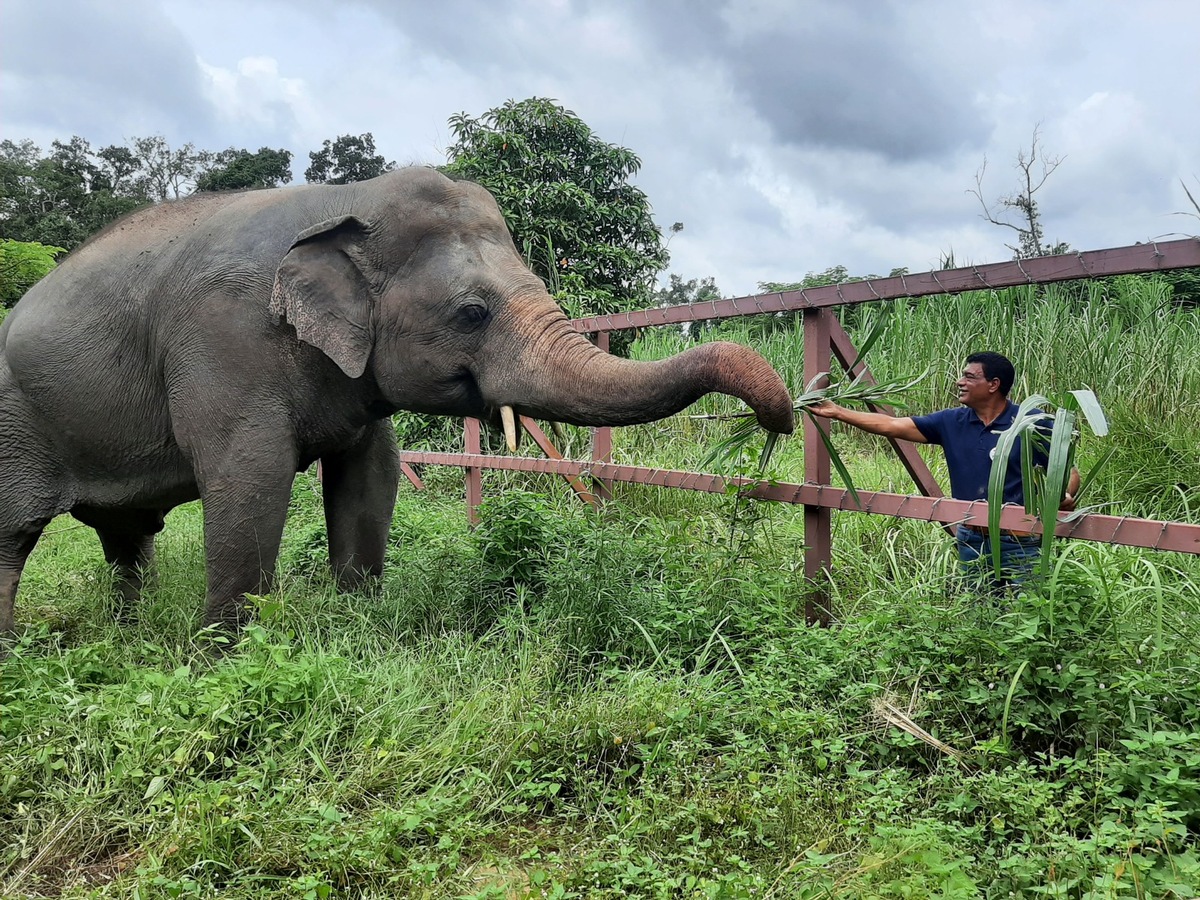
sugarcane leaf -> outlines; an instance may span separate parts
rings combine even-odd
[[[1022,474],[1023,498],[1027,514],[1034,514],[1035,494],[1034,487],[1036,483],[1035,448],[1035,442],[1031,440],[1026,440],[1021,442],[1021,451],[1020,458]]]
[[[829,454],[831,462],[846,486],[856,505],[861,509],[863,504],[856,490],[849,472],[833,444],[830,434],[823,428],[822,424],[814,414],[806,410],[806,414],[811,418],[816,426],[816,430]]]
[[[879,317],[874,323],[868,335],[859,348],[855,359],[848,368],[852,370],[859,365],[869,351],[885,333],[888,320],[893,308],[891,304],[886,304],[881,307]]]
[[[994,571],[997,578],[1001,577],[1001,557],[999,525],[1004,497],[1004,491],[1007,473],[1008,461],[1019,433],[1015,425],[1006,430],[999,436],[990,468],[988,486],[988,524],[989,542]]]
[[[805,387],[804,395],[823,395],[830,379],[830,374],[827,370],[816,374]],[[825,387],[820,386],[822,382],[826,383]]]
[[[724,468],[736,460],[752,441],[756,441],[763,432],[755,419],[747,417],[742,419],[732,428],[728,437],[714,445],[700,464],[701,468],[707,468],[714,465]]]
[[[1093,391],[1089,389],[1077,389],[1069,392],[1075,399],[1082,413],[1093,433],[1099,437],[1107,436],[1109,432],[1107,419],[1100,404]]]
[[[811,407],[827,399],[841,403],[885,404],[900,408],[904,406],[902,395],[929,375],[929,370],[914,378],[897,379],[883,383],[872,382],[865,370],[849,381],[829,382],[829,372],[819,373],[809,382],[805,392],[792,398],[795,412],[808,412]],[[758,475],[764,477],[777,448],[779,436],[761,431],[752,412],[721,415],[692,416],[703,419],[733,419],[738,420],[725,438],[712,447],[700,464],[701,468],[727,471],[742,464],[754,443],[763,438],[764,443],[758,454]],[[831,460],[859,506],[861,502],[850,478],[848,469],[834,449],[824,430],[820,430],[824,442],[831,453]]]
[[[763,476],[766,472],[780,436],[777,432],[768,432],[764,446],[759,458],[759,475]]]
[[[1115,453],[1116,447],[1110,447],[1095,464],[1081,475],[1080,484],[1075,497],[1078,505],[1079,498],[1091,484],[1103,468]]]
[[[1015,444],[1022,434],[1034,429],[1047,415],[1040,409],[1049,402],[1044,396],[1036,394],[1024,399],[1020,405],[1011,426],[1000,433],[993,456],[988,480],[988,523],[991,555],[997,579],[1001,576],[1000,541],[999,521],[1001,517],[1008,463]],[[1024,453],[1028,451],[1029,441],[1024,441],[1022,453],[1022,473],[1026,468]],[[1026,503],[1028,508],[1028,494],[1026,494]]]
[[[1042,523],[1041,554],[1039,565],[1039,576],[1045,578],[1049,571],[1050,555],[1054,538],[1059,508],[1063,499],[1070,472],[1073,440],[1077,415],[1074,411],[1064,407],[1059,408],[1053,419],[1046,471],[1041,491],[1041,519]]]

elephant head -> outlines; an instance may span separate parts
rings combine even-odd
[[[293,326],[299,339],[320,349],[350,378],[371,375],[387,408],[504,421],[508,431],[515,414],[582,425],[626,425],[653,421],[675,413],[708,392],[722,392],[744,399],[767,430],[789,434],[794,428],[792,401],[783,380],[757,352],[730,342],[706,344],[658,362],[629,362],[601,351],[574,330],[541,281],[522,263],[493,196],[475,184],[453,181],[430,169],[411,168],[342,189],[337,212],[299,234],[276,271],[271,310]]]

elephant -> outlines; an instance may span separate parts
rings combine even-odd
[[[787,434],[795,428],[792,401],[782,378],[756,351],[731,342],[710,343],[660,361],[636,362],[609,355],[573,329],[544,284],[521,260],[495,199],[483,188],[424,167],[408,167],[363,182],[196,195],[134,211],[77,248],[18,302],[0,327],[0,635],[14,631],[14,603],[23,566],[49,520],[66,512],[95,530],[114,573],[117,600],[126,610],[140,592],[166,512],[182,503],[202,499],[206,586],[203,624],[238,628],[249,617],[245,595],[270,591],[295,474],[320,460],[329,558],[340,589],[353,590],[381,574],[400,472],[392,414],[399,410],[482,419],[512,432],[516,415],[588,426],[645,423],[676,413],[710,391],[743,398],[766,429]]]

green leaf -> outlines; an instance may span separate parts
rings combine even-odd
[[[1076,412],[1061,407],[1054,416],[1045,479],[1041,489],[1041,500],[1040,517],[1042,522],[1041,553],[1039,564],[1039,575],[1043,578],[1048,575],[1051,552],[1059,510],[1068,481],[1073,455],[1073,440],[1075,432]]]
[[[903,394],[928,376],[928,371],[915,378],[899,379],[882,383],[873,383],[867,380],[865,371],[849,382],[835,382],[820,387],[831,376],[828,372],[820,372],[810,380],[803,393],[792,398],[795,412],[806,412],[808,408],[826,399],[839,403],[882,404],[903,408]],[[751,442],[758,440],[763,434],[751,412],[731,417],[741,420],[733,428],[727,438],[715,445],[700,463],[701,468],[715,467],[725,469],[738,460]],[[857,503],[861,503],[846,468],[823,429],[822,438],[831,456],[831,460]],[[765,475],[780,435],[767,435],[766,444],[759,456],[759,476]]]
[[[821,427],[815,415],[806,409],[806,413],[817,425],[817,431],[830,455],[831,462],[845,484],[855,503],[861,509],[862,503],[853,483],[849,472],[832,443],[831,436],[827,433],[826,429]]]
[[[867,336],[860,344],[856,357],[849,367],[851,371],[858,366],[872,348],[884,334],[893,308],[891,304],[884,304],[880,309],[880,313]]]
[[[1093,391],[1089,389],[1078,389],[1069,392],[1075,399],[1089,426],[1095,435],[1099,437],[1107,436],[1109,432],[1107,419]]]
[[[1079,498],[1086,490],[1095,478],[1115,453],[1116,447],[1110,447],[1094,465],[1081,475],[1079,490],[1076,494],[1077,507]]]
[[[143,800],[150,800],[157,796],[164,788],[167,780],[166,776],[159,775],[154,777],[150,782],[148,787],[144,795]]]
[[[1048,399],[1040,394],[1034,394],[1022,401],[1011,426],[1000,434],[993,457],[988,481],[988,520],[990,552],[996,577],[1000,578],[1002,574],[1000,540],[1000,524],[1008,462],[1017,440],[1025,433],[1035,428],[1047,415],[1042,408],[1049,405]],[[1022,472],[1030,468],[1022,458]],[[1027,441],[1023,445],[1023,453],[1028,452]]]

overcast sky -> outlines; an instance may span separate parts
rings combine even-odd
[[[686,278],[714,276],[725,295],[751,293],[760,281],[791,281],[838,264],[857,274],[928,270],[951,251],[960,264],[1007,260],[1016,234],[985,223],[971,189],[986,157],[984,195],[992,200],[1017,188],[1016,157],[1038,127],[1045,152],[1063,160],[1039,196],[1047,239],[1093,250],[1200,230],[1198,221],[1172,214],[1189,208],[1180,180],[1200,189],[1200,3],[1193,0],[978,0],[431,0],[4,0],[0,5],[0,137],[39,144],[80,135],[98,147],[152,134],[205,149],[279,147],[292,150],[295,178],[302,182],[310,151],[341,134],[373,133],[380,152],[402,164],[443,162],[452,114],[479,115],[511,98],[551,97],[581,117],[604,140],[631,148],[644,163],[636,181],[649,196],[658,226],[685,225],[670,241],[671,270]]]

